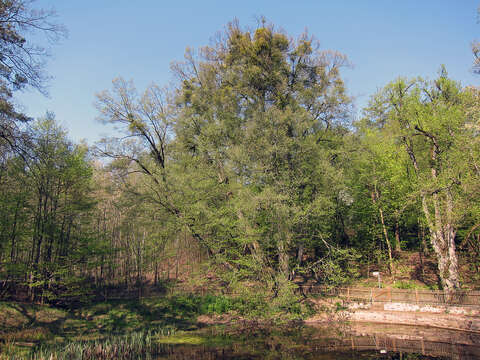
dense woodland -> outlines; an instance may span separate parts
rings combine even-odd
[[[469,276],[480,277],[480,93],[477,87],[461,87],[441,66],[434,80],[397,78],[371,97],[368,107],[356,113],[341,73],[349,64],[346,55],[321,48],[316,38],[306,32],[295,39],[265,21],[249,30],[233,20],[211,44],[196,50],[187,48],[184,59],[173,64],[171,70],[177,82],[172,87],[152,86],[137,91],[133,83],[120,78],[113,80],[111,89],[98,92],[96,99],[99,121],[115,125],[119,134],[91,146],[73,143],[50,111],[41,119],[30,119],[15,103],[15,92],[28,87],[45,92],[45,49],[30,44],[29,30],[54,40],[64,35],[64,28],[52,22],[52,13],[31,8],[30,1],[2,0],[0,4],[0,296],[52,302],[85,299],[116,287],[141,290],[143,286],[160,284],[169,278],[190,277],[217,279],[226,290],[252,288],[281,297],[295,290],[294,279],[303,278],[320,284],[339,285],[356,280],[364,263],[393,276],[399,252],[419,251],[435,260],[441,288],[453,293],[464,285],[462,264],[468,264]]]

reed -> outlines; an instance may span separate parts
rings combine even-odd
[[[72,341],[61,345],[47,346],[42,346],[34,350],[29,358],[32,360],[58,360],[62,359],[69,360],[87,360],[94,359],[103,360],[118,359],[122,360],[143,358],[141,359],[149,359],[165,351],[168,345],[163,344],[156,341],[158,337],[170,336],[175,334],[175,329],[170,327],[166,327],[151,331],[134,332],[130,334],[121,336],[110,336],[99,340],[89,341]]]

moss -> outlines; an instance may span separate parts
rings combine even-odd
[[[199,336],[190,335],[184,334],[178,334],[178,335],[163,337],[158,338],[158,343],[165,344],[173,344],[171,345],[179,344],[200,345],[205,344],[206,342],[204,338]]]

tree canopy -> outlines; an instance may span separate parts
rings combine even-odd
[[[18,124],[27,120],[7,111],[0,112],[3,127],[0,178],[0,273],[9,294],[15,286],[23,286],[31,300],[46,299],[60,301],[107,295],[108,291],[120,288],[142,295],[146,283],[161,284],[162,280],[195,278],[199,282],[214,278],[222,288],[264,297],[277,309],[292,310],[298,305],[297,284],[304,282],[336,286],[350,283],[370,274],[371,268],[388,274],[394,282],[400,274],[399,262],[405,251],[435,260],[439,284],[451,296],[463,286],[462,268],[479,274],[480,211],[478,207],[479,159],[478,89],[454,82],[443,67],[435,80],[397,78],[373,95],[361,117],[355,121],[352,103],[343,78],[343,68],[350,66],[345,54],[321,48],[315,38],[306,32],[295,38],[264,22],[255,29],[242,28],[235,20],[209,45],[196,50],[187,48],[184,58],[170,66],[176,82],[168,88],[153,84],[140,92],[132,81],[114,78],[111,88],[95,95],[99,121],[114,125],[119,135],[103,139],[93,147],[72,143],[51,112],[17,133]],[[5,47],[15,55],[0,60],[7,69],[1,74],[7,107],[13,91],[28,86],[43,90],[42,68],[36,59],[29,65],[30,73],[10,64],[26,41],[22,32],[30,27],[57,37],[62,29],[49,23],[54,13],[29,10],[28,3],[19,0],[0,3],[17,21],[3,26]],[[47,54],[42,50],[33,53],[41,59]],[[22,152],[15,149],[23,136]],[[196,270],[203,274],[202,280],[194,276]],[[414,270],[424,272],[423,263]]]

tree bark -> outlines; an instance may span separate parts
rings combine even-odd
[[[456,230],[448,219],[444,220],[441,213],[438,202],[439,202],[438,195],[434,193],[433,197],[434,215],[433,222],[427,200],[425,195],[422,195],[422,205],[425,216],[426,216],[430,234],[432,246],[437,256],[439,274],[442,286],[447,293],[449,298],[460,288],[458,270],[458,262],[455,242]],[[447,195],[447,208],[452,208],[451,200]]]

